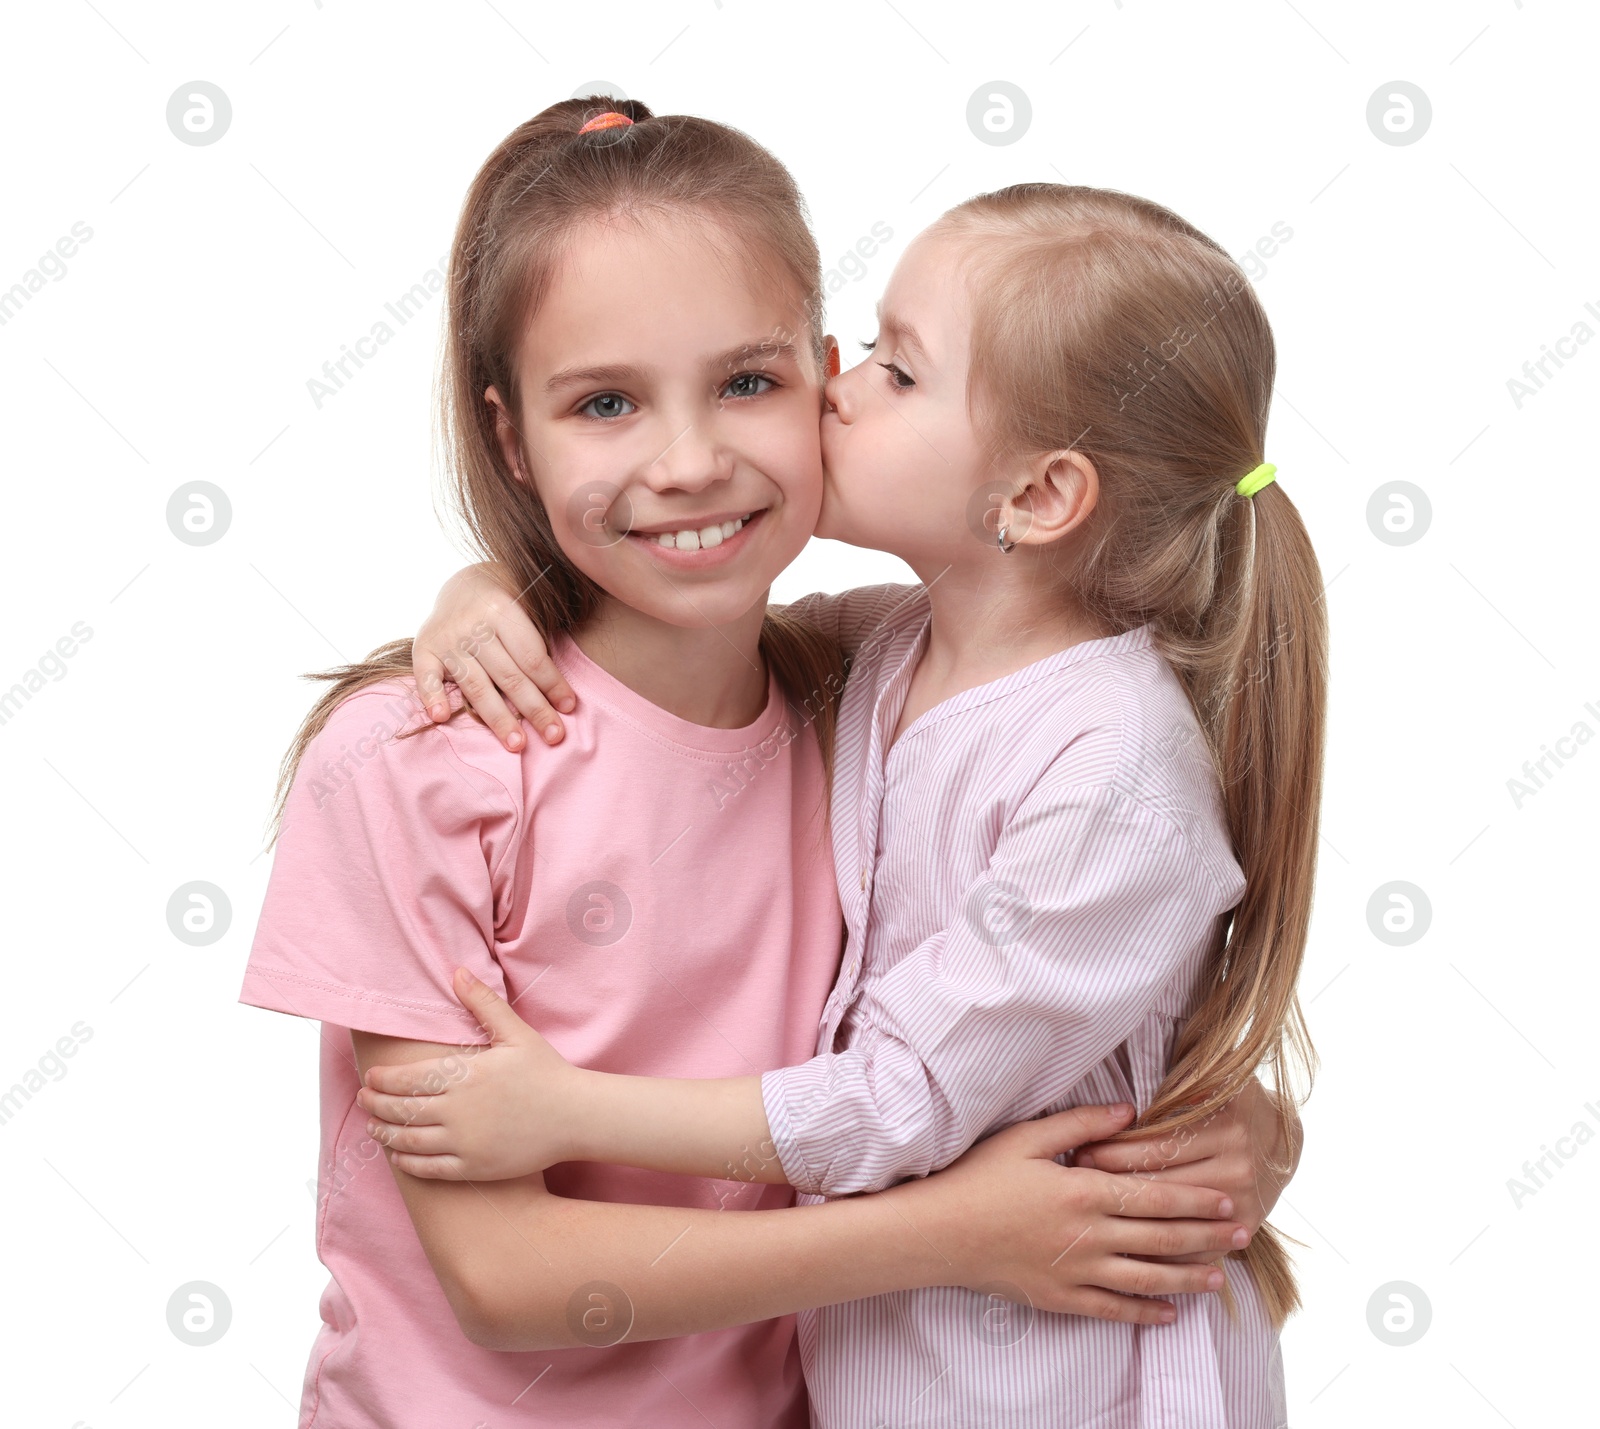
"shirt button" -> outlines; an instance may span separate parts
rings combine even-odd
[[[867,868],[863,866],[860,873],[860,889],[865,892],[867,881]]]

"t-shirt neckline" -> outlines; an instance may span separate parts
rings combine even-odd
[[[593,700],[642,731],[694,752],[722,754],[742,751],[771,737],[787,720],[788,708],[784,692],[769,666],[767,702],[754,722],[736,729],[705,726],[684,719],[652,703],[590,658],[567,632],[562,632],[550,644],[551,657],[578,694],[580,702]]]

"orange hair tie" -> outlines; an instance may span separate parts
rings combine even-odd
[[[582,134],[594,131],[618,127],[631,126],[634,122],[630,117],[615,111],[607,111],[586,122],[578,132]]]

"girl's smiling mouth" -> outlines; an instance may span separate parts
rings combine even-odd
[[[628,541],[640,545],[654,558],[678,569],[700,569],[730,561],[748,541],[747,533],[766,513],[764,508],[752,511],[719,517],[695,518],[696,524],[679,526],[661,525],[649,530],[633,529],[626,533]]]

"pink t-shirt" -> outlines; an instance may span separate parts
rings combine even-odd
[[[596,1070],[678,1077],[753,1075],[807,1059],[839,964],[841,933],[817,744],[772,682],[766,711],[745,729],[713,729],[683,721],[642,699],[561,637],[552,652],[580,699],[562,744],[511,753],[469,713],[405,739],[393,733],[422,724],[410,678],[374,685],[342,702],[304,754],[291,792],[240,1001],[322,1021],[318,1255],[331,1274],[304,1383],[300,1429],[433,1429],[442,1425],[734,1426],[803,1429],[808,1413],[791,1317],[676,1339],[520,1354],[484,1350],[464,1337],[426,1259],[391,1172],[353,1099],[360,1086],[348,1029],[452,1044],[488,1040],[451,994],[453,968],[462,964],[507,998],[568,1060]],[[790,1206],[791,1189],[570,1162],[545,1173],[552,1192],[586,1199],[737,1210]]]

